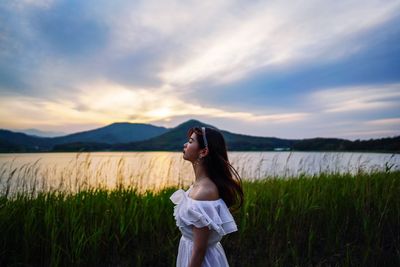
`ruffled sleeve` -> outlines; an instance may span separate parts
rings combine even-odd
[[[234,219],[224,201],[221,199],[210,201],[202,201],[191,199],[185,190],[179,189],[171,195],[170,199],[175,204],[174,211],[174,216],[178,227],[183,227],[191,225],[200,228],[207,226],[210,230],[214,230],[221,236],[225,235],[238,230]]]

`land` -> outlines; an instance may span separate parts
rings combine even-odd
[[[0,153],[20,153],[51,152],[80,152],[109,151],[181,151],[184,143],[187,141],[187,132],[190,127],[199,126],[215,127],[196,120],[190,120],[173,128],[166,128],[147,124],[115,123],[101,128],[59,137],[40,137],[7,130],[0,130]],[[263,137],[238,134],[220,129],[226,139],[228,151],[338,151],[377,152],[400,153],[400,136],[389,137],[385,138],[364,140],[349,140],[337,138],[286,139],[274,137]]]
[[[239,210],[233,214],[240,230],[223,238],[222,243],[231,266],[400,266],[400,171],[388,171],[384,172],[347,174],[320,174],[316,176],[301,176],[284,179],[278,177],[252,182],[244,181],[245,203]],[[173,205],[169,198],[178,187],[166,188],[158,192],[139,193],[135,188],[122,186],[111,190],[103,188],[87,188],[75,193],[57,191],[10,193],[3,189],[0,196],[0,266],[174,266],[180,235],[173,217]]]

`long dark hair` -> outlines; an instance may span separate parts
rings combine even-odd
[[[243,205],[244,197],[242,186],[242,181],[240,176],[233,166],[230,163],[228,159],[227,149],[225,140],[222,134],[219,130],[205,126],[205,134],[208,145],[208,154],[203,159],[205,170],[209,177],[216,185],[218,189],[220,197],[221,197],[229,208],[233,211],[237,210]],[[197,137],[197,141],[201,149],[205,148],[202,131],[201,127],[193,127],[188,130],[188,137],[195,133]]]

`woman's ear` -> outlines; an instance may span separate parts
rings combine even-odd
[[[208,147],[204,147],[206,148],[202,149],[201,153],[200,151],[200,156],[203,158],[207,156],[209,152]]]

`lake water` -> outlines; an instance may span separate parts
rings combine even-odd
[[[141,190],[156,190],[168,186],[189,186],[194,180],[193,168],[190,162],[183,160],[181,152],[97,152],[93,153],[52,153],[0,154],[0,192],[32,192],[52,190],[58,190],[75,192],[80,189],[92,187],[114,188],[121,185],[126,186],[133,186]],[[229,160],[244,180],[252,180],[275,177],[288,178],[302,174],[335,173],[355,173],[359,171],[370,172],[375,171],[400,170],[400,154],[371,153],[305,152],[229,152]]]

